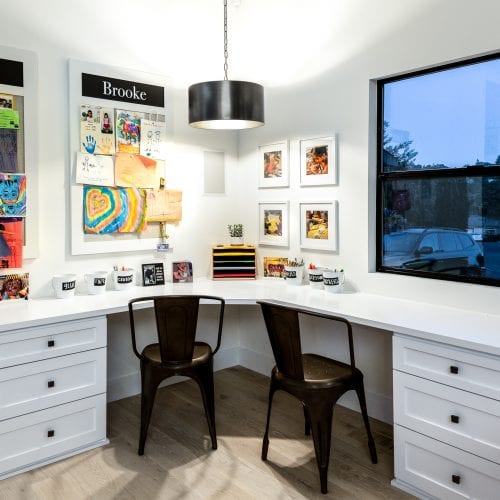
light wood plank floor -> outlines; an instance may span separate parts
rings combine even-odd
[[[269,379],[242,367],[234,367],[215,373],[218,450],[212,451],[198,387],[191,380],[160,389],[157,396],[144,456],[137,455],[140,408],[140,397],[136,396],[111,403],[108,407],[108,435],[111,441],[109,445],[0,482],[0,499],[14,500],[141,499],[275,499],[328,498],[366,500],[377,499],[408,499],[412,497],[390,486],[393,470],[392,428],[376,420],[371,420],[380,462],[374,466],[370,462],[361,415],[337,405],[335,411],[329,477],[329,494],[319,494],[319,480],[311,438],[303,435],[303,415],[300,403],[283,392],[276,393],[273,408],[268,463],[260,460],[262,435],[264,431]]]

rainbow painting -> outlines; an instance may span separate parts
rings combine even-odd
[[[0,173],[0,217],[26,217],[26,176],[23,174],[10,174]]]
[[[120,188],[97,186],[84,186],[83,196],[84,222],[84,232],[98,234],[143,232],[146,228],[146,194],[143,189],[135,188]]]

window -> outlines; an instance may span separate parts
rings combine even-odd
[[[500,286],[500,52],[492,55],[377,81],[377,267],[378,271]]]

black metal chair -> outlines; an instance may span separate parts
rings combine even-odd
[[[195,380],[200,388],[209,429],[213,449],[217,449],[214,396],[213,369],[213,357],[220,347],[225,302],[222,298],[205,295],[165,295],[138,298],[129,301],[129,313],[133,351],[140,360],[141,378],[141,424],[138,454],[143,456],[146,438],[158,385],[167,378],[176,375],[186,376]],[[207,343],[195,341],[198,319],[199,303],[202,298],[220,304],[217,344],[214,350]],[[155,314],[158,343],[148,345],[139,353],[137,349],[134,316],[136,309],[135,305],[153,301]]]
[[[327,493],[327,474],[330,454],[333,410],[338,399],[349,390],[356,390],[368,438],[368,445],[372,463],[377,463],[377,456],[375,444],[370,428],[367,412],[362,372],[355,367],[352,330],[351,324],[343,318],[268,301],[258,301],[261,307],[276,362],[276,366],[272,370],[266,428],[262,448],[262,459],[267,460],[269,441],[269,427],[273,395],[278,390],[283,390],[294,396],[302,402],[305,420],[305,434],[309,436],[311,429],[320,477],[321,493]],[[350,354],[350,364],[348,364],[315,354],[302,354],[300,335],[299,315],[305,315],[328,319],[345,324],[347,328]]]

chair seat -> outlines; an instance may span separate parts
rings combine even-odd
[[[315,354],[303,354],[302,358],[303,362],[304,380],[306,382],[321,384],[327,386],[352,377],[356,370],[351,367],[350,365]]]
[[[201,342],[195,342],[192,360],[181,362],[163,363],[164,366],[172,365],[172,367],[178,368],[182,368],[189,365],[191,366],[207,362],[212,352],[210,347],[207,343]],[[141,354],[141,355],[149,361],[154,363],[162,364],[161,360],[160,347],[158,343],[146,345]]]

